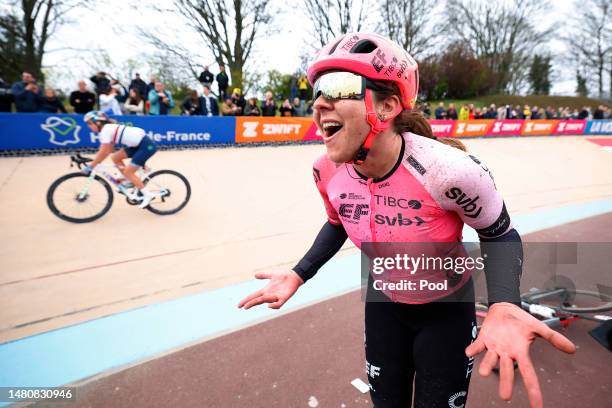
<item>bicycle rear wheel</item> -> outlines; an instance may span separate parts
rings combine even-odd
[[[181,174],[173,170],[160,170],[152,173],[143,181],[147,187],[148,190],[157,195],[146,208],[148,210],[159,215],[170,215],[176,213],[186,206],[190,198],[191,190],[188,180]]]
[[[612,310],[612,296],[600,292],[584,290],[574,289],[557,288],[557,289],[535,291],[522,294],[521,299],[530,303],[535,303],[545,305],[561,311],[578,314],[585,313],[603,313]],[[567,299],[571,299],[571,305],[565,304]]]
[[[96,175],[92,180],[89,176],[82,173],[71,173],[58,178],[49,188],[47,194],[47,204],[52,213],[61,219],[69,222],[78,223],[84,223],[91,222],[103,216],[111,208],[113,201],[113,193],[111,187],[105,180]]]

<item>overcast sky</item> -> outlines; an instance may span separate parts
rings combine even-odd
[[[126,67],[129,59],[143,61],[156,51],[140,39],[136,26],[146,30],[154,28],[169,33],[198,55],[202,55],[201,64],[212,64],[214,60],[199,38],[186,29],[184,21],[170,13],[160,14],[148,9],[146,1],[120,0],[105,0],[95,11],[82,9],[74,10],[70,15],[72,23],[62,27],[50,41],[44,62],[51,70],[52,86],[69,91],[78,78],[87,78],[97,69],[108,70],[114,67]],[[278,33],[267,37],[258,43],[258,48],[253,52],[252,59],[257,70],[263,72],[273,69],[286,73],[295,72],[300,63],[299,57],[308,31],[308,22],[295,6],[290,6],[286,0],[272,0],[274,8],[278,10],[276,21]],[[559,65],[553,64],[554,76],[552,93],[573,95],[576,87],[573,69],[561,72]],[[556,1],[551,3],[552,13],[561,23],[572,9],[572,1]],[[112,59],[112,66],[105,66],[102,52],[85,52],[79,55],[74,49],[93,50],[101,49]],[[552,40],[548,46],[552,52],[561,52],[564,46],[557,40]],[[147,79],[149,74],[145,63],[138,63],[135,68]],[[114,73],[124,78],[128,72]],[[214,65],[213,73],[219,72]],[[297,4],[298,0],[290,3]]]

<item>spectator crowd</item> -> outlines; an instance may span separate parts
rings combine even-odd
[[[534,120],[539,119],[610,119],[611,115],[609,107],[605,105],[599,105],[593,112],[590,106],[584,106],[580,110],[567,107],[562,107],[554,108],[550,106],[545,107],[531,106],[526,104],[522,106],[518,105],[512,106],[509,104],[497,107],[494,103],[487,107],[476,107],[472,104],[463,104],[458,111],[453,103],[450,103],[446,109],[444,102],[440,102],[432,113],[431,108],[428,103],[420,105],[419,108],[428,119],[445,120],[452,120],[503,119],[519,119],[523,120],[528,119]]]
[[[82,114],[95,109],[114,115],[169,115],[176,106],[181,115],[194,116],[281,116],[304,117],[312,114],[312,101],[307,101],[308,83],[304,74],[292,82],[290,98],[276,99],[271,91],[266,92],[262,102],[254,97],[245,97],[240,88],[230,88],[229,78],[223,65],[216,76],[211,73],[208,66],[204,66],[198,79],[201,84],[200,90],[191,89],[184,100],[175,103],[172,93],[166,89],[165,84],[152,76],[147,84],[137,72],[127,87],[107,72],[100,71],[88,79],[93,90],[89,89],[87,80],[78,80],[77,87],[70,95],[68,101],[74,112]],[[66,108],[53,89],[40,87],[32,73],[24,72],[21,80],[11,85],[3,81],[0,73],[0,112],[11,112],[13,103],[17,112],[67,113]],[[217,94],[213,94],[213,87],[216,83]]]
[[[260,101],[255,97],[245,97],[239,87],[232,88],[224,66],[219,66],[219,72],[215,75],[210,71],[208,66],[204,66],[198,78],[202,88],[190,90],[184,100],[177,105],[171,92],[167,90],[164,83],[152,76],[147,84],[137,72],[127,87],[108,73],[101,71],[89,78],[93,93],[88,87],[88,81],[78,80],[77,89],[70,94],[68,102],[75,113],[82,114],[95,109],[114,115],[169,115],[176,105],[182,116],[278,116],[303,117],[312,115],[312,100],[308,100],[309,85],[305,75],[292,76],[290,94],[275,98],[271,90],[264,93],[264,99]],[[579,110],[566,107],[547,107],[511,105],[476,107],[472,104],[465,104],[457,108],[452,102],[446,107],[443,101],[433,111],[428,103],[417,106],[427,118],[442,120],[511,119],[611,119],[610,107],[601,104],[594,110],[587,106]],[[23,72],[21,80],[10,85],[3,80],[0,72],[0,112],[11,112],[13,103],[17,112],[68,113],[54,89],[41,87],[31,73]],[[213,93],[214,87],[218,93]]]

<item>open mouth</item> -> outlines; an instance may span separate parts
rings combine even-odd
[[[342,126],[343,125],[338,122],[334,122],[330,121],[328,122],[322,123],[322,127],[324,135],[329,138],[339,131],[342,127]]]

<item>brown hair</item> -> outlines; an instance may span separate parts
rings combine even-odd
[[[422,112],[414,110],[408,110],[404,109],[399,115],[395,117],[392,124],[395,131],[399,133],[410,132],[422,136],[436,140],[444,144],[454,147],[463,151],[467,151],[465,145],[460,140],[449,138],[438,138],[433,135],[432,128]],[[377,100],[383,100],[394,95],[401,98],[399,88],[393,82],[383,81],[371,81],[376,88],[374,95]]]

